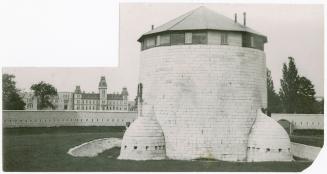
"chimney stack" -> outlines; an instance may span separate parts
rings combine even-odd
[[[246,12],[243,12],[243,20],[244,18],[243,22],[244,28],[246,25]]]
[[[237,23],[237,13],[235,13],[234,16],[234,22]]]
[[[155,29],[154,28],[154,25],[151,25],[151,30]]]

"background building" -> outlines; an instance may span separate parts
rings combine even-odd
[[[117,93],[107,94],[107,84],[104,76],[102,76],[100,80],[98,88],[99,92],[100,93],[89,93],[81,92],[81,90],[80,86],[76,86],[76,88],[74,94],[74,110],[101,110],[120,111],[127,111],[129,110],[128,105],[128,92],[126,87],[122,88],[122,89],[121,93]]]
[[[37,110],[37,99],[34,95],[33,92],[23,92],[25,93],[20,93],[20,95],[23,99],[23,100],[26,105],[25,106],[25,110]]]
[[[98,90],[99,93],[88,93],[82,92],[81,87],[77,85],[74,92],[58,92],[58,95],[50,99],[53,104],[54,104],[55,108],[54,110],[99,110],[120,111],[124,111],[135,110],[134,104],[128,102],[128,92],[126,87],[123,87],[121,93],[115,93],[107,94],[107,85],[106,80],[104,76],[102,76],[99,83]],[[22,94],[23,99],[26,104],[26,110],[37,110],[37,99],[32,92],[26,92]]]
[[[52,103],[54,104],[55,108],[55,110],[73,110],[73,93],[71,92],[58,92],[58,95],[54,97],[53,96]]]

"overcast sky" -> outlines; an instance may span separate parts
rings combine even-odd
[[[323,52],[324,45],[323,14],[323,6],[319,5],[273,5],[269,4],[265,5],[211,4],[138,4],[120,4],[119,13],[119,67],[115,68],[106,67],[84,68],[4,68],[3,72],[15,74],[18,88],[27,89],[33,84],[42,80],[53,84],[60,91],[73,91],[76,85],[80,85],[83,91],[97,91],[97,87],[101,75],[106,75],[109,88],[109,92],[120,91],[123,86],[127,87],[131,95],[130,99],[135,97],[138,80],[138,76],[140,45],[136,40],[144,33],[148,31],[151,25],[158,26],[201,5],[203,5],[215,11],[228,17],[233,18],[233,13],[238,13],[239,21],[242,21],[242,14],[245,10],[247,14],[247,26],[261,33],[265,34],[268,38],[268,42],[265,47],[267,66],[271,70],[276,89],[278,90],[280,86],[281,70],[283,63],[288,61],[287,57],[292,56],[294,58],[300,74],[312,80],[318,96],[323,96],[323,71],[324,61]],[[79,25],[75,25],[70,23],[68,28],[58,26],[59,30],[51,30],[57,35],[66,34],[66,40],[73,42],[86,43],[95,43],[93,45],[101,45],[101,49],[94,46],[96,49],[83,48],[87,50],[93,50],[96,56],[106,56],[104,51],[106,46],[111,51],[110,43],[112,33],[106,33],[115,26],[106,17],[109,7],[106,9],[107,2],[102,5],[97,1],[98,8],[83,1],[70,11],[65,18],[70,18],[72,14],[77,21],[84,21],[84,26],[91,25],[97,26],[85,29]],[[92,56],[92,52],[79,56],[74,55],[72,59],[77,61],[81,58],[91,61],[96,61]],[[76,36],[75,30],[84,35],[83,39],[77,40],[70,36],[69,34]],[[48,52],[49,56],[45,54],[43,58],[56,61],[51,52]],[[50,39],[43,42],[54,42],[59,41],[43,34],[44,37]],[[24,45],[20,44],[15,50],[24,50]],[[52,24],[54,19],[47,19],[46,25]],[[87,11],[87,20],[85,17],[84,11]],[[28,42],[23,41],[28,49]],[[83,50],[82,46],[75,50]],[[61,47],[61,43],[57,42],[58,47]],[[58,6],[54,6],[54,8],[63,8]],[[94,35],[103,37],[93,37]],[[18,29],[24,31],[23,28]]]

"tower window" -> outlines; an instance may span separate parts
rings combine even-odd
[[[251,47],[255,47],[255,40],[253,36],[251,36],[250,39],[250,45]]]
[[[270,150],[270,148],[266,148],[266,152],[269,152]]]
[[[186,32],[185,35],[185,43],[187,44],[191,44],[192,42],[192,33],[190,32]]]
[[[160,44],[160,35],[157,35],[156,40],[156,46],[159,46]]]
[[[135,151],[137,148],[137,146],[134,146]]]
[[[170,34],[162,34],[164,35],[160,35],[160,45],[170,45]]]
[[[150,48],[155,46],[155,37],[149,37],[151,38],[146,38],[145,40],[145,44],[146,48]]]
[[[149,146],[146,146],[146,150],[148,150]]]
[[[283,150],[280,148],[277,150],[280,152]]]
[[[194,44],[207,44],[207,33],[205,32],[195,32],[193,33],[192,42]]]
[[[228,43],[228,34],[226,33],[221,33],[221,45],[227,45]]]
[[[185,34],[183,33],[172,33],[171,36],[171,45],[183,45],[185,42]]]

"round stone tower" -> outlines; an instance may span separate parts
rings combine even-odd
[[[142,35],[139,40],[141,44],[140,81],[143,85],[143,98],[149,105],[153,105],[155,109],[155,115],[163,131],[166,147],[166,156],[171,159],[186,159],[209,158],[231,161],[246,161],[249,132],[256,118],[258,109],[266,108],[267,97],[266,84],[266,68],[264,48],[267,37],[245,26],[245,18],[243,24],[238,23],[237,19],[233,20],[216,13],[204,7],[200,7],[177,18]],[[142,112],[150,112],[145,110]]]

